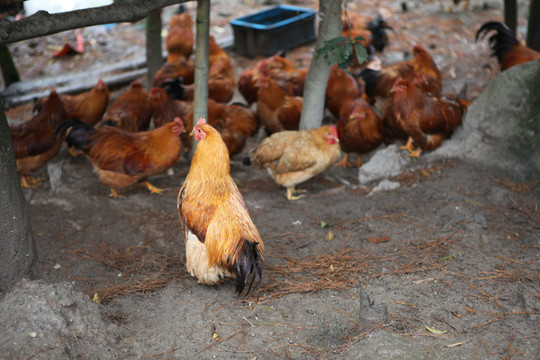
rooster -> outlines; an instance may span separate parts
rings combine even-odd
[[[96,126],[108,125],[132,132],[143,131],[148,130],[152,115],[147,92],[139,81],[133,81],[128,90],[123,93],[116,98],[104,115],[102,120]]]
[[[65,118],[65,111],[59,96],[53,88],[50,93],[49,97],[43,102],[40,111],[29,120],[19,125],[9,127],[10,134],[13,144],[18,172],[21,176],[21,184],[25,189],[40,183],[31,177],[28,173],[36,171],[42,167],[59,152],[62,144],[62,139],[55,139],[54,132],[56,128]]]
[[[345,154],[343,160],[335,165],[340,165],[346,168],[351,166],[349,163],[349,153],[355,152],[358,153],[354,166],[359,167],[363,164],[361,154],[369,152],[379,146],[383,141],[384,130],[382,118],[378,114],[365,100],[358,98],[347,101],[342,107],[337,124],[337,131],[341,149]]]
[[[373,56],[377,52],[382,52],[389,42],[388,36],[386,33],[386,28],[394,32],[396,31],[380,16],[368,22],[367,28],[351,27],[344,27],[341,36],[354,39],[360,35],[364,40],[359,41],[367,51],[368,55]],[[355,60],[352,66],[355,70],[359,68],[363,65],[358,63],[356,55],[352,56]],[[353,50],[354,54],[355,50]]]
[[[261,123],[269,133],[273,133],[285,130],[294,130],[298,129],[302,109],[303,101],[302,97],[291,96],[286,94],[275,81],[270,78],[262,77],[258,79],[257,108],[257,113]]]
[[[211,285],[220,283],[224,278],[236,276],[236,292],[242,293],[247,285],[246,295],[254,285],[257,289],[261,279],[264,247],[260,234],[251,219],[243,198],[230,174],[230,161],[226,146],[218,132],[201,117],[192,131],[198,143],[192,159],[190,170],[179,192],[177,200],[177,211],[184,237],[186,252],[186,266],[191,275],[196,277],[199,283]]]
[[[497,32],[488,39],[492,52],[492,56],[496,57],[500,66],[501,71],[506,70],[516,65],[540,58],[540,52],[534,50],[526,46],[521,45],[512,31],[505,25],[499,22],[491,21],[483,24],[477,32],[475,39],[477,42],[480,37],[483,38],[491,31]]]
[[[299,193],[305,190],[295,189],[295,186],[323,172],[338,161],[340,156],[340,149],[337,131],[335,125],[330,125],[314,129],[297,131],[284,131],[276,133],[265,139],[258,145],[253,154],[244,160],[244,164],[248,165],[252,163],[266,169],[278,184],[287,188],[286,196],[288,200],[296,200],[302,197]]]
[[[403,149],[408,149],[411,157],[419,157],[422,150],[432,150],[440,146],[442,142],[446,137],[450,136],[456,127],[461,124],[463,116],[469,104],[467,100],[445,97],[437,98],[427,95],[417,86],[409,80],[398,78],[393,87],[393,94],[384,114],[386,128],[388,133],[399,138],[409,137],[407,144]],[[420,148],[413,151],[413,141],[417,144]]]
[[[101,182],[111,187],[111,198],[120,198],[118,189],[125,189],[139,181],[153,193],[159,194],[163,191],[149,183],[146,178],[166,171],[180,159],[182,146],[179,136],[184,130],[184,124],[180,118],[175,118],[174,121],[153,130],[135,133],[109,126],[94,128],[76,119],[65,120],[57,128],[55,134],[62,136],[68,130],[66,141],[69,146],[75,147],[84,152],[92,163],[94,172],[98,175]]]

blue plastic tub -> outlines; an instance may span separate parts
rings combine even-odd
[[[315,19],[316,11],[305,8],[285,5],[281,5],[246,16],[231,20],[230,22],[233,28],[235,49],[237,53],[250,57],[259,55],[266,56],[270,56],[282,50],[293,48],[316,40],[315,29]]]

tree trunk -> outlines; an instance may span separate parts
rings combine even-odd
[[[323,56],[317,60],[313,59],[310,65],[305,81],[303,106],[299,128],[302,130],[320,127],[323,119],[325,107],[325,98],[326,88],[331,67]],[[315,50],[322,48],[325,42],[340,35],[342,27],[341,12],[341,0],[319,0],[319,15],[320,19],[317,40]]]
[[[14,63],[9,49],[7,45],[3,44],[0,47],[0,65],[6,88],[13,83],[21,81],[16,67]]]
[[[37,250],[30,222],[28,208],[20,184],[20,179],[16,169],[16,165],[13,146],[6,117],[4,111],[3,101],[0,100],[0,231],[1,237],[0,266],[0,293],[5,292],[24,277],[37,277],[40,272]]]
[[[517,0],[504,0],[504,21],[507,26],[511,29],[514,34],[516,34],[517,30]]]
[[[197,0],[196,27],[195,60],[195,78],[194,101],[194,115],[193,119],[194,125],[200,117],[207,119],[208,107],[208,77],[209,65],[208,61],[209,57],[209,33],[210,11],[210,0]]]
[[[163,66],[162,44],[161,33],[162,28],[161,13],[161,9],[156,9],[150,13],[146,20],[146,55],[148,72],[147,75],[147,89],[149,90],[152,84],[155,73]]]
[[[540,0],[531,0],[529,10],[528,26],[527,35],[527,46],[535,50],[540,51],[540,28],[537,24],[538,19],[540,19]]]

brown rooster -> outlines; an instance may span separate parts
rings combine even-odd
[[[384,114],[385,126],[390,134],[399,138],[409,137],[407,144],[404,148],[410,151],[409,156],[418,157],[422,150],[432,150],[440,146],[442,142],[446,137],[450,136],[456,127],[461,124],[463,116],[469,104],[466,100],[455,98],[437,98],[427,95],[418,87],[409,80],[398,78],[393,87],[393,94]],[[413,152],[412,147],[413,140],[419,148]]]
[[[184,126],[180,118],[176,118],[174,121],[153,130],[134,133],[122,129],[109,126],[94,128],[76,119],[66,120],[58,126],[56,133],[61,135],[68,131],[66,139],[67,144],[84,152],[92,163],[94,172],[98,175],[101,182],[111,187],[111,197],[119,198],[118,190],[125,189],[139,181],[153,193],[161,193],[162,189],[156,188],[145,179],[149,176],[159,174],[166,171],[180,159],[182,146],[179,136],[184,130]]]
[[[286,187],[287,191],[286,195],[288,200],[296,200],[303,196],[296,194],[305,190],[295,189],[295,186],[323,172],[338,161],[340,156],[340,147],[336,127],[332,125],[309,130],[293,131],[282,131],[272,135],[261,142],[250,157],[245,159],[244,164],[253,163],[268,170],[270,174],[279,185]]]
[[[257,289],[261,280],[264,245],[257,229],[251,219],[243,198],[230,174],[230,163],[228,151],[219,133],[202,118],[197,123],[192,132],[198,142],[191,164],[190,170],[179,192],[177,202],[177,211],[184,236],[186,251],[186,266],[191,275],[197,278],[199,283],[210,285],[221,283],[225,277],[236,277],[236,291],[241,294],[248,285],[246,295],[254,285]]]
[[[48,97],[42,104],[40,111],[29,120],[19,125],[10,127],[10,134],[13,144],[18,172],[21,176],[21,184],[25,189],[40,182],[31,177],[28,173],[36,171],[42,167],[59,152],[62,145],[62,138],[55,138],[55,129],[65,118],[65,111],[62,103],[54,88]]]
[[[349,163],[349,153],[355,152],[358,154],[354,166],[359,167],[363,164],[361,154],[366,153],[376,148],[383,142],[384,134],[383,120],[366,100],[358,98],[347,102],[342,106],[337,126],[337,132],[341,149],[345,154],[343,160],[336,164],[346,168],[351,166]]]
[[[107,125],[116,127],[127,131],[134,132],[148,130],[152,115],[147,92],[139,81],[133,81],[127,91],[117,97],[106,112],[97,126]]]
[[[274,80],[266,77],[262,77],[258,79],[257,107],[257,111],[262,127],[263,125],[270,134],[284,130],[294,130],[298,129],[302,109],[303,99],[299,97],[287,95]]]
[[[505,25],[499,22],[491,21],[483,24],[477,32],[475,38],[477,42],[480,37],[484,37],[491,31],[497,32],[488,39],[492,52],[492,56],[497,57],[498,62],[502,71],[519,64],[540,58],[540,52],[534,50],[526,46],[521,45],[513,32]]]

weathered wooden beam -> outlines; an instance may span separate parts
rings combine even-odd
[[[111,23],[122,22],[134,22],[145,18],[151,11],[168,6],[187,2],[189,0],[139,0],[127,1],[116,1],[111,5],[52,14],[45,11],[40,11],[26,18],[13,22],[4,22],[0,23],[0,44],[4,44],[52,34],[68,30],[89,26]]]

